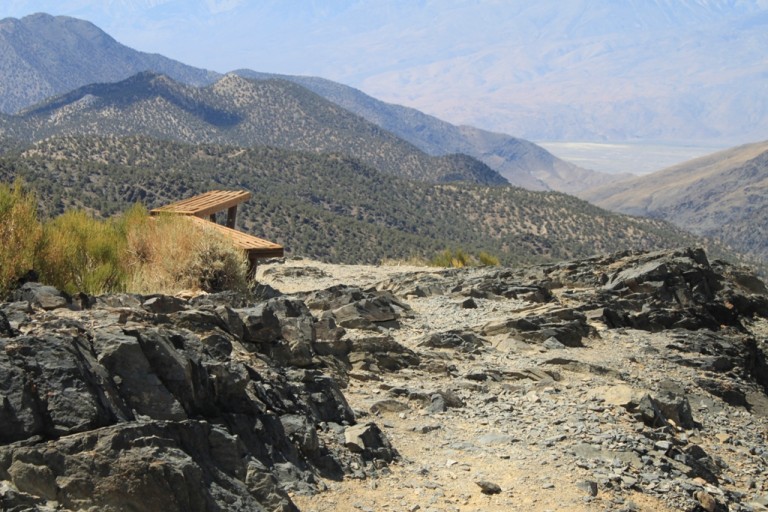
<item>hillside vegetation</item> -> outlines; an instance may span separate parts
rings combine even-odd
[[[432,157],[410,144],[300,86],[286,81],[256,81],[230,75],[205,88],[187,86],[162,75],[142,73],[118,83],[89,85],[47,101],[10,118],[7,130],[16,139],[30,142],[58,135],[146,135],[161,139],[170,139],[193,144],[212,143],[243,146],[266,145],[298,150],[328,153],[338,152],[357,158],[381,171],[412,179],[435,182],[463,180],[486,184],[505,184],[506,180],[484,164],[468,156],[450,155]]]
[[[312,106],[304,112],[305,99],[300,110],[288,109],[283,113],[273,108],[265,112],[267,121],[242,120],[227,107],[216,105],[208,109],[203,123],[190,125],[195,130],[180,130],[177,123],[191,121],[181,111],[170,117],[164,105],[153,104],[132,113],[116,108],[101,110],[84,117],[83,111],[99,95],[88,89],[90,96],[64,96],[75,101],[72,105],[57,102],[59,110],[51,121],[58,127],[38,127],[36,131],[45,136],[64,133],[99,134],[96,130],[115,125],[110,119],[123,116],[135,126],[108,133],[137,134],[136,126],[150,124],[145,132],[188,142],[211,142],[249,146],[259,143],[312,151],[324,149],[345,152],[350,132],[356,140],[365,139],[355,156],[382,170],[392,172],[392,161],[405,164],[405,171],[433,178],[456,176],[484,183],[495,183],[500,179],[474,162],[460,172],[434,170],[435,166],[454,166],[460,162],[428,161],[408,148],[392,149],[404,141],[429,155],[440,156],[463,153],[481,161],[515,185],[535,190],[552,189],[570,193],[613,180],[614,176],[586,170],[561,160],[542,148],[528,141],[467,126],[456,126],[411,108],[385,103],[345,85],[320,78],[270,74],[240,69],[236,75],[261,80],[290,81],[367,120],[371,125],[361,125],[359,121],[343,120],[350,127],[344,135],[316,126],[318,120],[340,124],[337,114],[307,120],[305,114],[319,109]],[[182,84],[207,87],[223,77],[217,73],[194,68],[161,56],[142,53],[120,44],[91,23],[78,19],[37,14],[20,19],[0,19],[0,69],[4,78],[0,86],[0,134],[13,128],[4,125],[3,113],[14,113],[48,99],[91,84],[120,82],[142,71],[163,74]],[[189,93],[194,97],[175,102],[182,110],[204,102],[191,91],[178,90],[163,97],[171,103]],[[380,135],[374,127],[394,135],[403,141],[385,140],[384,154],[376,156],[369,147]],[[73,129],[67,116],[81,115],[91,126]],[[227,122],[257,123],[257,129],[226,129]],[[156,127],[149,122],[155,108],[165,119]],[[284,126],[297,123],[302,129],[291,133]],[[286,90],[295,96],[303,94],[294,87]],[[323,133],[332,134],[333,140],[321,140]],[[259,101],[266,102],[270,96],[263,93]],[[271,95],[278,93],[272,83]],[[142,91],[129,91],[142,97]],[[272,133],[278,126],[281,134]]]
[[[716,239],[734,250],[750,256],[764,265],[768,260],[768,196],[765,192],[768,188],[768,141],[737,147],[683,163],[661,171],[616,184],[588,191],[583,194],[584,198],[607,209],[634,215],[640,215],[666,220],[691,232]]]
[[[240,228],[284,245],[288,253],[341,263],[379,262],[385,259],[429,258],[447,248],[461,248],[474,253],[485,250],[507,264],[571,258],[618,250],[675,247],[695,243],[694,238],[664,222],[609,213],[574,197],[558,193],[535,192],[513,187],[486,187],[462,184],[429,184],[400,179],[377,171],[349,157],[289,151],[270,147],[244,148],[213,145],[194,146],[139,137],[59,137],[39,143],[24,152],[0,158],[0,181],[21,177],[38,191],[44,213],[51,216],[67,208],[84,207],[104,216],[118,213],[137,201],[151,207],[212,189],[248,189],[254,197],[243,206]]]

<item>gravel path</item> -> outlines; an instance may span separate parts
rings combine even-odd
[[[376,421],[402,456],[376,479],[346,479],[341,482],[325,482],[328,490],[313,496],[293,496],[301,511],[392,511],[627,510],[709,510],[707,498],[733,502],[734,492],[748,505],[730,510],[768,510],[766,434],[768,430],[766,417],[695,392],[689,396],[696,429],[651,429],[626,411],[623,397],[656,391],[670,377],[690,391],[702,376],[701,370],[670,361],[670,336],[629,329],[608,329],[600,322],[592,322],[593,335],[584,340],[585,347],[548,347],[525,343],[506,334],[483,337],[487,343],[477,350],[427,349],[420,345],[426,335],[453,330],[478,332],[486,324],[516,316],[534,315],[563,308],[566,297],[544,304],[517,299],[475,298],[471,308],[464,307],[464,297],[442,294],[423,297],[400,296],[412,309],[412,316],[401,319],[399,328],[385,329],[397,342],[421,355],[423,364],[395,372],[353,377],[344,392],[360,421]],[[259,280],[285,293],[294,294],[345,284],[366,288],[427,274],[439,280],[438,270],[413,267],[332,265],[301,260],[260,267]],[[721,476],[716,484],[669,466],[665,454],[698,446],[719,468]],[[433,408],[434,397],[441,392],[460,400],[463,405],[442,410]],[[482,482],[498,485],[498,493],[483,493]],[[764,321],[752,326],[756,332],[768,332]]]

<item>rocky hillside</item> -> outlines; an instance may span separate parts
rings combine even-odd
[[[695,242],[693,237],[664,222],[615,214],[602,210],[574,197],[556,193],[534,192],[512,187],[487,187],[452,184],[435,185],[398,179],[341,156],[294,152],[271,148],[244,148],[210,145],[192,146],[143,138],[50,138],[20,154],[0,159],[0,179],[10,182],[20,176],[39,192],[44,214],[53,215],[67,208],[86,208],[105,217],[125,210],[135,201],[153,207],[213,189],[248,189],[253,198],[243,206],[240,227],[249,232],[283,244],[289,252],[327,261],[346,263],[376,263],[387,259],[430,258],[441,249],[462,249],[475,253],[485,250],[508,264],[582,257],[619,248],[649,249],[674,247]]]
[[[578,194],[593,203],[611,210],[634,215],[640,215],[667,220],[693,233],[717,239],[741,253],[750,255],[765,266],[768,261],[768,156],[768,141],[737,147],[677,165],[655,173]]]
[[[287,81],[252,81],[233,75],[225,76],[209,87],[199,88],[182,84],[162,75],[142,73],[121,82],[86,86],[23,111],[9,120],[8,135],[28,143],[59,135],[142,135],[194,144],[214,143],[247,147],[262,145],[322,153],[337,153],[357,158],[380,171],[411,179],[434,182],[461,180],[485,184],[505,184],[506,180],[481,162],[461,155],[429,156],[407,142],[301,87]]]
[[[9,18],[0,20],[0,75],[4,78],[0,83],[0,112],[13,113],[52,96],[61,94],[90,83],[103,83],[123,80],[137,73],[147,70],[163,73],[185,83],[203,85],[211,83],[218,75],[212,72],[192,67],[156,54],[143,53],[126,47],[92,24],[78,19],[39,13],[19,19]]]
[[[541,147],[528,141],[499,133],[495,133],[469,126],[456,126],[411,108],[387,103],[376,99],[354,88],[321,78],[270,74],[246,70],[236,70],[237,75],[261,80],[280,79],[296,83],[310,90],[413,144],[430,155],[443,155],[449,153],[462,153],[477,158],[502,175],[513,185],[532,190],[554,190],[572,194],[579,191],[619,180],[620,176],[597,172],[581,168],[556,157]]]
[[[449,270],[390,267],[337,266],[305,261],[277,262],[261,267],[258,296],[244,299],[226,293],[188,298],[124,295],[70,298],[33,282],[22,285],[0,308],[0,362],[3,396],[0,406],[0,502],[4,510],[281,510],[542,510],[755,511],[768,506],[766,433],[768,425],[768,301],[766,285],[747,273],[691,249],[658,253],[625,253],[539,267]]]

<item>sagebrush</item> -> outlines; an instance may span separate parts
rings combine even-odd
[[[0,184],[0,296],[5,296],[21,277],[33,270],[36,250],[42,231],[37,212],[37,201],[34,193],[26,189],[22,182],[17,181],[12,185]]]

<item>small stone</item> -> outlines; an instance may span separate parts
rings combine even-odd
[[[626,488],[630,488],[637,484],[637,478],[631,476],[625,475],[624,474],[621,478],[622,483]]]
[[[563,349],[567,347],[554,337],[548,337],[542,344],[543,347],[550,350],[559,349]]]
[[[447,411],[447,406],[446,402],[444,398],[441,394],[435,393],[437,394],[432,395],[430,404],[428,410],[431,413],[439,413]]]
[[[488,495],[492,495],[501,493],[502,488],[501,490],[500,486],[492,482],[480,480],[475,482],[481,489],[481,493]]]
[[[715,512],[718,508],[718,502],[707,492],[702,490],[698,491],[694,495],[695,499],[699,502],[700,506],[707,512]]]
[[[721,444],[727,444],[731,443],[733,438],[732,435],[725,433],[716,433],[715,436]]]
[[[597,482],[590,480],[583,480],[576,484],[577,488],[585,492],[589,496],[593,497],[597,496],[598,492],[598,486]]]

